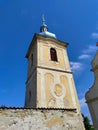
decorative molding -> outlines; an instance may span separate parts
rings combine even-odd
[[[74,90],[73,86],[74,88],[73,78],[68,78],[69,86],[71,94],[72,101],[73,105],[73,107],[77,107],[76,103],[75,92],[74,94]]]
[[[72,74],[72,72],[68,71],[61,70],[49,68],[40,66],[37,66],[37,68],[45,69],[55,71],[66,73]]]
[[[41,75],[41,106],[46,107],[46,96],[45,89],[45,85],[44,72],[41,71],[40,73]]]

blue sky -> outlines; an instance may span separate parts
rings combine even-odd
[[[98,0],[48,0],[50,1],[42,0],[0,0],[0,105],[13,106],[24,106],[25,92],[25,85],[27,74],[27,61],[25,57],[26,52],[33,37],[34,33],[38,33],[41,25],[41,18],[43,13],[45,16],[46,22],[49,28],[49,31],[55,33],[58,39],[65,41],[69,43],[68,50],[68,54],[72,69],[74,73],[74,76],[76,87],[81,105],[82,112],[89,117],[88,107],[86,106],[84,97],[85,93],[92,85],[94,81],[92,72],[90,72],[91,66],[91,61],[96,52],[97,48],[95,45],[98,40]]]

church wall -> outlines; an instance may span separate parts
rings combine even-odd
[[[90,111],[94,126],[94,129],[97,130],[98,130],[98,50],[97,52],[93,59],[91,63],[92,63],[92,69],[91,69],[94,73],[94,82],[91,88],[87,91],[85,95],[88,106]]]
[[[54,110],[38,109],[0,109],[0,130],[84,130],[84,129],[80,121],[80,117],[79,116],[76,112],[72,111],[64,110]]]
[[[94,125],[95,130],[98,130],[98,100],[94,100],[96,101],[90,102],[88,104],[89,108],[92,118]]]
[[[98,100],[96,101],[95,101],[92,103],[94,114],[97,114],[96,119],[97,124],[98,123]],[[98,126],[98,125],[97,125],[97,126]]]

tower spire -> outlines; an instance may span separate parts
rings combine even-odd
[[[56,35],[48,31],[48,26],[46,25],[46,21],[44,17],[44,15],[42,15],[42,24],[40,28],[40,35],[51,37],[56,38]]]
[[[40,28],[40,32],[47,32],[48,30],[48,28],[46,24],[45,23],[45,19],[43,14],[42,17],[42,26]]]
[[[45,22],[44,13],[42,16],[42,23],[44,26]]]

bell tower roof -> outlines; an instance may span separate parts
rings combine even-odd
[[[48,32],[48,26],[46,25],[44,15],[42,17],[42,24],[40,28],[40,33],[38,33],[44,36],[48,36],[51,37],[56,38],[56,35],[54,33]]]
[[[45,19],[43,14],[42,19],[42,26],[40,28],[40,32],[43,32],[48,31],[48,28],[46,24],[45,23]]]

